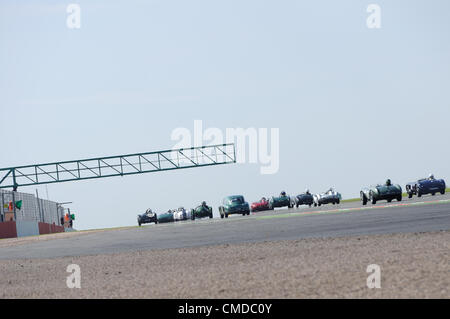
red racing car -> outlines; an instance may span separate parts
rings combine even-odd
[[[268,210],[270,209],[269,204],[269,202],[264,196],[260,201],[252,203],[251,206],[251,212],[262,211]]]

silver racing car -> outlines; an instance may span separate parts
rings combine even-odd
[[[333,205],[338,204],[340,204],[342,197],[340,193],[335,191],[332,187],[329,190],[321,194],[318,194],[314,195],[314,207],[332,203]]]
[[[191,212],[187,211],[186,211],[184,207],[181,207],[173,211],[174,221],[181,221],[191,219]]]

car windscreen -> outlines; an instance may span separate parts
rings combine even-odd
[[[243,197],[232,197],[228,199],[229,203],[232,204],[239,204],[244,203],[244,201]]]

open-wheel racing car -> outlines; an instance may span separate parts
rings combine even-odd
[[[312,194],[311,194],[309,190],[306,190],[305,193],[301,194],[296,196],[294,200],[295,200],[295,204],[297,208],[301,205],[309,205],[310,208],[314,203],[314,198]]]
[[[213,211],[212,207],[209,206],[205,203],[207,202],[201,202],[203,203],[195,208],[196,209],[191,209],[190,216],[192,220],[195,220],[197,218],[202,218],[206,217],[213,218]]]
[[[366,206],[369,201],[374,205],[381,200],[386,200],[391,203],[395,199],[398,201],[402,201],[402,189],[400,185],[396,184],[392,184],[391,180],[389,178],[384,185],[380,184],[362,189],[360,193],[361,203]]]
[[[247,203],[242,195],[231,195],[233,196],[228,196],[223,199],[222,206],[219,207],[219,211],[221,219],[222,218],[228,218],[229,215],[234,214],[242,214],[243,216],[251,214],[250,213],[250,207],[248,203]]]
[[[145,213],[137,216],[137,221],[139,226],[141,226],[143,224],[149,223],[153,223],[157,224],[158,222],[158,218],[157,214],[152,211],[151,209],[147,209]]]
[[[251,211],[253,212],[269,210],[270,208],[269,201],[264,197],[262,197],[262,199],[260,201],[252,203],[251,206]]]
[[[274,196],[272,196],[269,200],[269,209],[271,209],[283,207],[293,208],[294,204],[295,204],[294,201],[290,196],[286,195],[286,192],[282,191],[278,197]]]
[[[180,221],[187,220],[191,218],[191,214],[190,212],[185,210],[184,207],[181,207],[176,210],[173,210],[173,213],[174,221]]]
[[[173,222],[175,221],[174,216],[174,212],[172,210],[168,210],[168,211],[164,213],[160,213],[158,216],[158,223],[164,223]]]
[[[319,206],[327,204],[331,204],[335,205],[336,204],[340,204],[341,199],[342,197],[340,193],[335,191],[332,187],[329,190],[324,193],[320,194],[317,194],[313,195],[314,201],[314,207]]]
[[[428,178],[419,180],[415,182],[409,183],[406,186],[406,191],[408,194],[408,198],[412,198],[414,194],[421,198],[422,195],[431,194],[434,196],[436,193],[440,193],[444,196],[446,189],[446,182],[442,179],[435,179],[433,174],[430,174]]]

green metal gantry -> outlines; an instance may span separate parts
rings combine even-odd
[[[148,173],[162,171],[236,163],[235,144],[221,144],[215,145],[187,148],[132,154],[59,162],[4,168],[0,168],[0,189],[7,188],[11,188],[16,192],[18,187],[65,182],[100,178]]]

